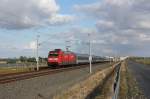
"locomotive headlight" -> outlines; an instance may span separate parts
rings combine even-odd
[[[47,59],[50,61],[53,59],[51,58]]]
[[[50,58],[47,60],[58,60],[58,58]]]
[[[58,60],[58,58],[54,58],[54,60]]]

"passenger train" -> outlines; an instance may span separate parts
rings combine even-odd
[[[85,64],[89,63],[89,55],[87,54],[79,54],[69,51],[64,51],[60,49],[56,49],[52,51],[49,51],[47,62],[48,66],[53,67],[59,66],[59,67],[68,65],[72,65]],[[104,62],[109,61],[109,59],[98,56],[93,56],[92,54],[92,63]]]

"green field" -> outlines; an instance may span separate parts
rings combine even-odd
[[[137,60],[136,61],[143,64],[150,65],[150,59],[139,59]]]
[[[34,68],[32,67],[0,67],[0,75],[3,74],[17,73],[22,72],[34,71]]]
[[[136,62],[148,65],[150,65],[150,58],[146,58],[142,57],[143,58],[134,58],[133,60],[137,61]]]

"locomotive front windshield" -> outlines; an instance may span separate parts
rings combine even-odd
[[[49,57],[58,57],[58,53],[51,53],[50,52]]]

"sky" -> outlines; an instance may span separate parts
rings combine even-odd
[[[90,38],[92,45],[92,54],[96,55],[105,56],[150,56],[150,20],[150,0],[37,0],[19,0],[1,0],[0,7],[0,43],[0,57],[2,58],[11,57],[28,56],[32,57],[35,56],[36,48],[36,39],[37,35],[40,35],[39,40],[40,45],[39,48],[39,52],[40,56],[47,57],[48,52],[56,48],[60,48],[65,50],[65,46],[71,46],[70,50],[77,53],[88,53],[89,47],[88,43]],[[90,34],[90,36],[87,35]]]

